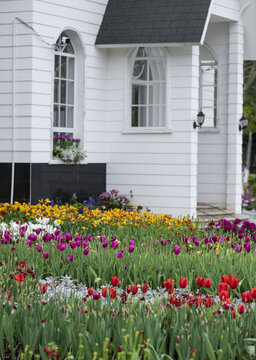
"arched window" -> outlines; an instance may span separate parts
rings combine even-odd
[[[202,46],[200,49],[200,83],[199,106],[200,110],[202,110],[205,115],[205,121],[204,126],[209,127],[216,127],[217,117],[217,62],[212,53],[207,48]]]
[[[166,127],[166,57],[163,49],[157,48],[150,48],[140,47],[136,52],[134,57],[132,59],[132,79],[131,83],[132,88],[131,105],[131,127],[163,128]]]
[[[54,135],[59,134],[69,134],[72,138],[74,135],[74,100],[75,78],[75,55],[71,40],[67,34],[63,32],[57,41],[57,45],[55,51],[54,80],[54,114],[53,129]]]
[[[85,55],[83,45],[79,35],[76,31],[69,29],[61,33],[55,45],[54,70],[54,88],[53,111],[53,135],[64,135],[68,134],[74,138],[80,138],[82,144],[83,144],[84,122],[84,88],[85,66]]]

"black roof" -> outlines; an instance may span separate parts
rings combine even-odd
[[[209,8],[211,0],[109,0],[96,41],[96,45],[140,44],[169,43],[196,43],[200,42]]]

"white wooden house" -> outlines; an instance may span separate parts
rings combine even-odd
[[[256,0],[73,0],[0,0],[0,165],[1,173],[0,200],[25,200],[34,202],[43,197],[69,197],[75,192],[80,199],[114,188],[130,196],[133,203],[149,207],[152,211],[178,215],[196,215],[197,202],[209,203],[241,213],[242,133],[239,129],[243,99],[243,59],[256,59],[255,32]],[[88,158],[80,165],[66,165],[52,156],[53,133],[69,133],[79,138]],[[193,124],[200,109],[206,115],[203,127],[194,129]]]

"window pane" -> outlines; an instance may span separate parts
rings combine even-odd
[[[66,83],[67,85],[66,81],[61,81],[61,102],[62,104],[66,104]]]
[[[58,127],[58,106],[56,105],[54,105],[54,120],[53,127]]]
[[[133,85],[132,88],[132,104],[135,105],[143,105],[147,104],[147,86],[139,85]]]
[[[166,86],[165,82],[163,83],[156,83],[152,82],[154,83],[150,83],[149,90],[149,105],[165,105],[166,97]]]
[[[154,60],[150,60],[149,63],[150,73],[149,80],[158,81],[165,81],[166,68],[164,59],[156,59]]]
[[[72,104],[73,106],[74,102],[74,83],[72,82],[68,82],[68,104]]]
[[[151,127],[164,127],[165,125],[165,106],[149,106],[149,119],[148,126]]]
[[[147,126],[147,120],[146,122],[147,114],[147,106],[141,107],[137,106],[139,107],[132,107],[132,127],[143,127]]]
[[[59,77],[60,73],[59,75],[59,67],[60,69],[59,65],[59,62],[60,56],[56,55],[55,56],[55,72],[54,77]]]
[[[147,78],[147,60],[137,60],[134,62],[133,73],[133,79],[142,80],[146,80]]]
[[[60,109],[60,127],[66,127],[66,108],[63,106],[61,106]]]
[[[67,76],[67,58],[64,56],[62,56],[61,59],[61,78],[66,78]]]
[[[55,103],[59,103],[59,80],[56,80],[55,78],[54,85],[54,101]]]
[[[72,128],[74,127],[73,116],[74,111],[73,107],[68,107],[67,110],[67,126],[68,128]]]
[[[68,58],[68,78],[70,79],[74,79],[74,58]]]

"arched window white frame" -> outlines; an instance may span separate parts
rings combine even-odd
[[[82,43],[77,33],[73,30],[68,29],[68,30],[63,31],[56,42],[54,58],[54,87],[53,110],[53,135],[62,134],[68,134],[72,137],[79,137],[83,142],[84,120],[84,84],[85,62],[85,56]]]
[[[200,110],[202,110],[205,115],[204,127],[216,127],[217,123],[217,104],[218,68],[217,62],[214,56],[210,50],[204,46],[200,46],[200,83],[199,106]]]
[[[164,50],[160,48],[150,48],[140,47],[131,59],[131,117],[130,128],[151,128],[155,129],[157,128],[162,129],[166,127],[166,55]]]

